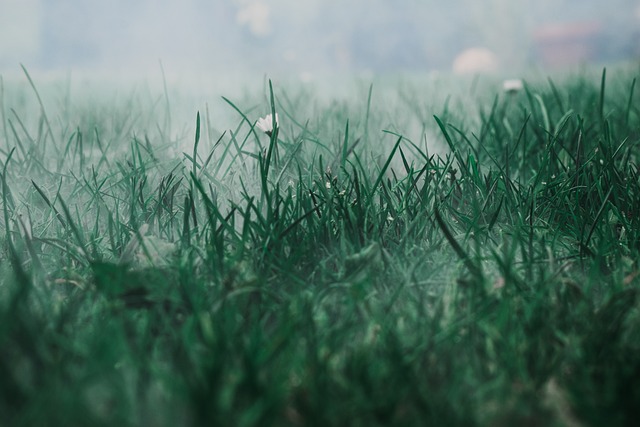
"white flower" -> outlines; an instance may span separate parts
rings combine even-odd
[[[256,126],[266,134],[270,137],[273,131],[273,119],[272,114],[268,114],[266,117],[258,119]],[[275,122],[276,128],[279,126],[278,115],[276,112],[275,117]]]
[[[515,93],[523,89],[524,85],[523,86],[523,81],[519,79],[508,79],[503,82],[503,90],[508,93]]]
[[[499,60],[497,55],[489,49],[482,47],[475,47],[464,50],[456,56],[452,65],[453,67],[453,72],[458,75],[483,74],[489,74],[497,72],[499,68]]]

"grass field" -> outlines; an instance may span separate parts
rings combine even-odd
[[[212,100],[216,106],[177,98],[173,88],[120,95],[69,92],[64,85],[41,85],[26,72],[21,82],[2,82],[0,163],[2,191],[0,277],[0,417],[2,426],[62,425],[131,426],[346,426],[404,425],[465,426],[625,426],[640,416],[640,168],[640,99],[636,85],[637,68],[528,79],[519,93],[503,93],[500,80],[435,77],[352,84],[353,93],[327,96],[321,90],[268,82],[255,94]],[[269,113],[278,113],[278,126],[269,136],[254,125]]]

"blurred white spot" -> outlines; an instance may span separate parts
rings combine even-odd
[[[248,26],[250,32],[257,37],[267,37],[272,31],[270,19],[270,7],[266,4],[259,0],[257,1],[252,1],[242,5],[238,11],[236,17],[237,24]]]
[[[523,84],[522,80],[518,79],[508,79],[503,82],[503,90],[506,92],[511,93],[515,93],[523,89]]]
[[[490,49],[479,47],[465,50],[456,57],[453,63],[453,73],[460,74],[492,73],[497,71],[499,62],[497,57]]]

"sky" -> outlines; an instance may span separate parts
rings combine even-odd
[[[371,0],[109,0],[0,0],[0,74],[19,72],[21,63],[34,72],[83,70],[87,72],[141,75],[157,71],[161,61],[163,68],[177,74],[199,71],[214,74],[254,73],[259,74],[292,74],[303,80],[311,80],[324,73],[385,73],[403,71],[416,72],[437,70],[460,73],[489,72],[530,67],[561,68],[587,62],[619,61],[640,56],[640,0],[632,0]]]

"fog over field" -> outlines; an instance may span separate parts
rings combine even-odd
[[[245,74],[293,76],[302,81],[311,81],[327,73],[366,74],[402,71],[419,72],[430,70],[464,72],[518,70],[534,67],[555,68],[574,67],[586,62],[603,63],[637,57],[640,51],[640,1],[633,0],[455,0],[451,2],[406,0],[389,1],[377,0],[231,0],[217,1],[195,0],[84,1],[78,0],[0,0],[0,74],[21,73],[19,62],[33,72],[65,72],[139,76],[158,74],[160,60],[169,76],[206,75],[223,76]]]
[[[0,0],[0,427],[49,426],[187,427],[200,426],[622,426],[637,425],[640,391],[640,0]]]

